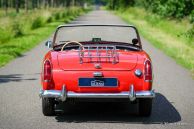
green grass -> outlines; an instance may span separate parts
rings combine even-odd
[[[42,41],[49,37],[51,33],[55,30],[58,25],[63,24],[69,22],[78,16],[88,11],[89,10],[84,10],[76,8],[69,10],[60,9],[44,10],[39,10],[30,12],[27,14],[23,13],[19,14],[16,16],[9,15],[4,17],[0,17],[0,25],[3,24],[3,25],[0,29],[0,67],[4,66],[14,58],[22,56],[23,53],[31,49]],[[68,15],[62,15],[62,13],[67,13],[68,11]],[[31,17],[28,16],[31,15]],[[6,36],[1,36],[4,35]]]
[[[177,63],[192,71],[193,74],[194,72],[194,34],[188,32],[194,32],[194,25],[190,24],[188,20],[184,19],[180,21],[171,19],[165,19],[154,14],[146,11],[142,9],[136,7],[132,7],[134,8],[129,8],[126,10],[119,10],[114,12],[123,19],[130,24],[137,26],[141,34],[147,39],[157,48],[161,49],[164,53],[173,58],[174,58]]]
[[[11,60],[17,57],[22,56],[22,52],[23,53],[29,50],[39,43],[40,42],[48,37],[54,30],[59,24],[62,24],[62,22],[54,22],[50,24],[49,24],[46,26],[35,30],[30,32],[26,35],[21,37],[12,39],[8,42],[1,45],[0,46],[0,66],[4,66],[6,64]]]

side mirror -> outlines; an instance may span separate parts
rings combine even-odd
[[[52,46],[52,41],[46,41],[45,46],[47,46],[49,48],[53,47]]]
[[[135,38],[133,39],[132,40],[133,45],[135,45],[139,42],[138,39]]]

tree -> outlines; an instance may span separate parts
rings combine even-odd
[[[7,16],[8,10],[8,1],[6,0],[4,0],[4,3],[5,13]]]
[[[27,13],[28,11],[28,0],[25,0],[25,9]]]
[[[19,13],[19,0],[16,0],[15,3],[16,12]]]

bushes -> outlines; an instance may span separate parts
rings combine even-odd
[[[5,26],[0,27],[0,44],[5,43],[11,39],[12,38],[16,38],[24,35],[24,30],[21,23],[19,21],[15,20],[14,20],[12,24],[11,22],[11,25],[7,27],[8,26],[3,27]]]
[[[46,22],[49,23],[51,23],[53,20],[54,19],[50,16],[47,20]]]
[[[149,3],[148,1],[146,7],[150,7],[148,8],[153,12],[165,17],[182,18],[185,16],[188,16],[190,14],[194,7],[194,2],[193,4],[192,0],[165,0],[155,1],[151,1],[149,0]]]
[[[190,16],[190,19],[192,23],[194,20],[194,0],[109,0],[108,5],[109,8],[112,9],[123,9],[129,6],[139,6],[145,8],[146,10],[150,10],[150,11],[159,15],[163,17],[167,17],[176,18],[180,19],[186,16]]]
[[[21,24],[22,23],[20,23],[17,21],[13,21],[13,22],[9,27],[3,28],[1,26],[0,31],[0,44],[5,43],[8,41],[12,38],[16,38],[20,36],[23,36],[24,34],[24,30]]]
[[[134,5],[135,1],[136,0],[109,0],[107,4],[108,8],[111,9],[116,10],[114,9],[126,8],[126,7]]]
[[[65,11],[62,13],[62,17],[65,18],[67,15],[67,11]]]
[[[194,23],[194,10],[193,10],[190,15],[190,22],[193,23]]]
[[[60,13],[61,12],[58,12],[54,15],[55,19],[55,20],[59,20],[61,18]]]
[[[156,1],[150,0],[145,1],[141,0],[136,0],[135,2],[137,6],[140,6],[145,8],[153,12],[154,13],[156,13],[162,16],[167,17],[181,18],[185,16],[188,16],[192,11],[194,7],[194,1],[192,0],[154,0]]]
[[[14,21],[14,23],[12,25],[12,29],[13,35],[14,37],[18,37],[24,35],[24,31],[22,26],[20,22],[16,21]]]
[[[9,31],[5,29],[1,28],[0,29],[0,44],[3,43],[4,43],[11,39],[11,36]]]
[[[44,21],[42,17],[40,16],[36,18],[35,18],[33,22],[32,23],[31,29],[36,29],[43,26],[44,25]]]
[[[192,40],[193,38],[194,40],[194,24],[193,27],[186,32],[185,34],[188,38]],[[194,43],[193,44],[194,46]]]

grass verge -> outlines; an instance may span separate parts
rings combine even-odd
[[[85,10],[76,8],[77,9],[70,9],[66,10],[62,9],[44,10],[33,11],[27,14],[18,14],[18,16],[13,16],[1,17],[0,20],[0,24],[4,24],[4,26],[0,28],[0,35],[6,35],[1,37],[0,38],[0,67],[1,67],[7,64],[8,62],[17,57],[22,56],[23,53],[31,49],[45,39],[55,30],[58,25],[62,24],[67,23],[74,19],[78,16],[88,11],[89,10]],[[30,18],[29,15],[33,15]],[[13,19],[17,19],[18,20],[13,20]]]
[[[154,14],[146,11],[146,10],[135,7],[131,7],[126,10],[121,10],[115,11],[115,13],[127,22],[136,26],[137,26],[141,34],[152,43],[155,47],[160,49],[166,54],[176,60],[177,63],[192,71],[193,75],[194,73],[194,25],[189,23],[188,20],[184,19],[180,21],[176,20],[169,19],[165,19]]]

